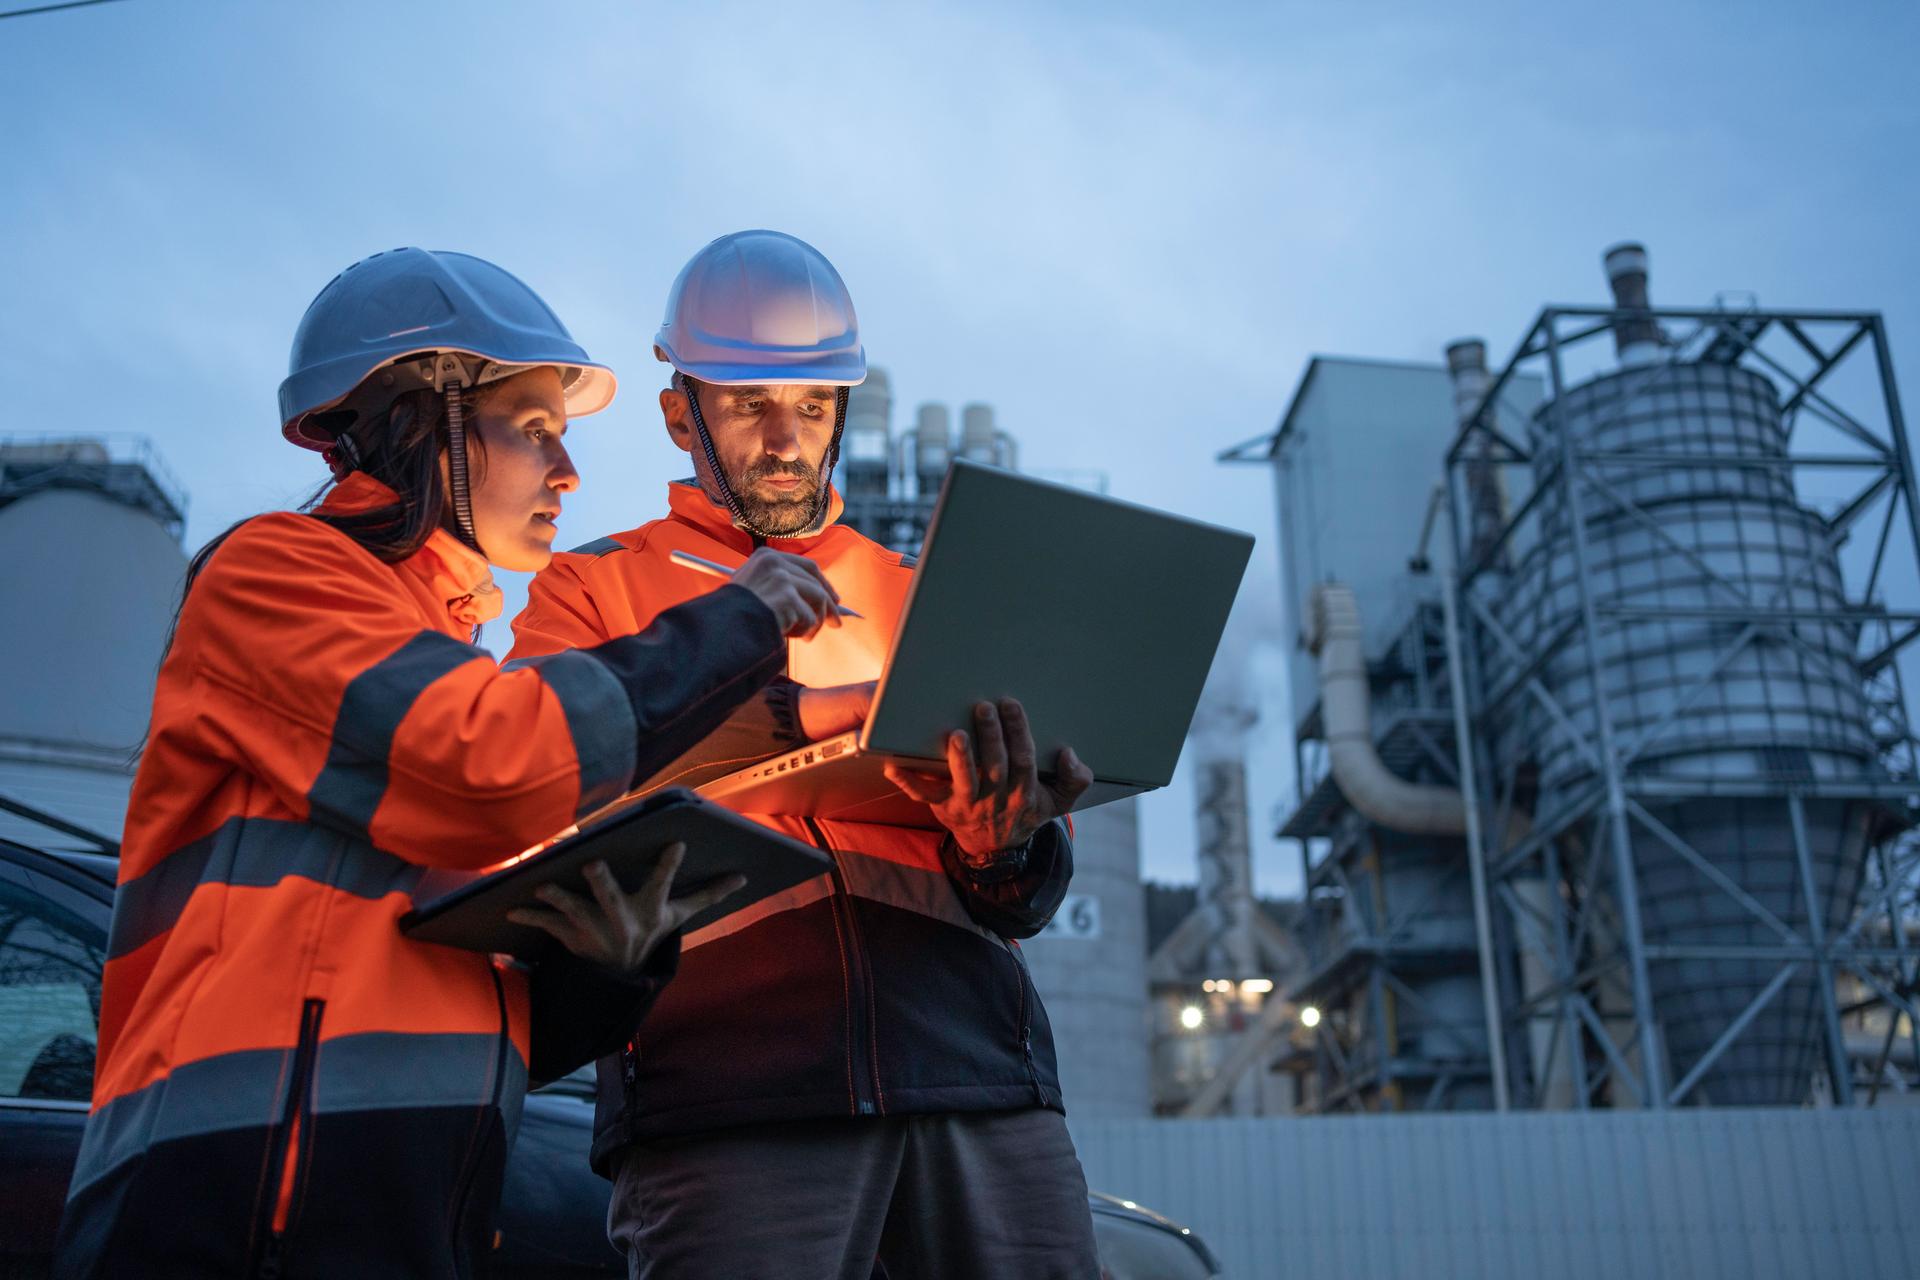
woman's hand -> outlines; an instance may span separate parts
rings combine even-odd
[[[838,594],[815,563],[803,557],[763,547],[754,551],[730,581],[752,592],[772,610],[783,635],[799,638],[813,637],[824,625],[843,625],[837,608]]]
[[[547,907],[519,908],[506,913],[510,921],[544,930],[576,956],[613,972],[637,974],[658,944],[678,931],[687,920],[745,886],[745,876],[730,875],[682,897],[669,898],[673,880],[684,858],[686,845],[678,843],[668,846],[644,884],[632,895],[624,892],[604,861],[590,862],[583,870],[592,897],[585,897],[548,884],[534,891]]]
[[[852,684],[821,687],[800,686],[797,696],[797,711],[801,732],[807,740],[815,742],[859,728],[866,720],[877,684],[876,680]]]

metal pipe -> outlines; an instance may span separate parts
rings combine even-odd
[[[1470,545],[1464,563],[1476,566],[1490,554],[1509,522],[1505,494],[1498,467],[1492,459],[1493,440],[1483,433],[1477,448],[1465,462],[1470,512]],[[1456,340],[1444,349],[1454,393],[1455,426],[1463,430],[1478,419],[1493,417],[1493,406],[1482,409],[1491,380],[1486,365],[1486,343],[1478,338]]]
[[[1348,802],[1363,816],[1384,827],[1410,834],[1464,837],[1469,831],[1468,806],[1460,790],[1410,782],[1393,773],[1380,759],[1373,745],[1367,670],[1362,647],[1363,633],[1358,608],[1350,587],[1329,582],[1315,589],[1310,601],[1307,646],[1319,659],[1323,723],[1333,777]],[[1510,830],[1508,845],[1516,838]]]
[[[1466,693],[1454,574],[1450,566],[1442,575],[1442,598],[1457,758],[1464,813],[1480,977],[1496,1111],[1506,1112],[1510,1105],[1505,1046],[1488,903],[1486,861],[1479,810],[1479,797],[1466,704]]]
[[[1635,242],[1622,242],[1605,251],[1603,261],[1617,307],[1624,314],[1614,321],[1614,334],[1617,352],[1622,366],[1648,364],[1658,359],[1665,344],[1664,333],[1649,312],[1648,255],[1643,245]]]

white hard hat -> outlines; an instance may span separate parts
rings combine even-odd
[[[674,280],[654,349],[656,356],[687,376],[712,384],[798,384],[851,386],[865,381],[866,362],[851,298],[837,271],[819,251],[795,237],[771,230],[748,230],[720,237],[695,254]]]

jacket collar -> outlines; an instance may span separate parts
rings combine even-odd
[[[484,557],[443,529],[435,529],[418,552],[393,567],[421,579],[435,598],[445,602],[450,621],[463,626],[474,626],[500,616],[503,598],[491,575],[491,567]],[[355,471],[329,490],[317,510],[329,514],[349,514],[376,509],[399,502],[398,495],[389,487],[366,473]]]
[[[749,551],[753,545],[753,537],[733,524],[731,513],[724,505],[711,498],[692,477],[670,483],[668,496],[671,515],[726,544]],[[808,546],[831,530],[844,512],[844,502],[836,488],[830,486],[828,508],[821,529],[805,537],[767,539],[767,544],[783,549]]]

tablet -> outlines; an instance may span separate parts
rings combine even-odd
[[[506,912],[523,906],[544,906],[533,891],[548,883],[590,897],[582,867],[603,858],[623,889],[631,892],[643,884],[667,845],[683,841],[687,852],[674,880],[672,895],[681,896],[731,872],[746,876],[746,886],[687,921],[682,932],[691,932],[770,895],[831,871],[833,862],[822,852],[750,821],[684,789],[672,788],[606,810],[582,830],[512,865],[467,884],[405,914],[398,923],[403,934],[415,940],[534,960],[559,943],[543,930],[506,920]]]

